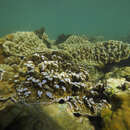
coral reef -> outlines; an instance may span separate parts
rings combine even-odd
[[[91,111],[88,111],[90,114],[94,112],[95,113],[99,110],[97,106],[102,104],[102,107],[105,107],[107,103],[107,99],[105,99],[105,95],[103,99],[102,100],[102,95],[104,95],[104,91],[103,86],[98,85],[94,87],[91,86],[93,86],[89,80],[89,75],[86,69],[81,66],[75,64],[70,60],[66,59],[62,52],[62,56],[58,51],[52,51],[50,54],[48,53],[36,53],[25,59],[17,68],[19,68],[18,70],[19,76],[16,77],[14,87],[16,90],[19,101],[20,102],[40,102],[47,100],[52,100],[52,102],[61,102],[61,100],[64,102],[69,102],[69,103],[73,108],[74,106],[74,111],[84,112],[85,111],[81,108],[86,107]],[[102,94],[99,92],[102,91]],[[63,59],[64,56],[64,61]]]
[[[107,41],[100,41],[92,43],[86,35],[71,35],[67,37],[63,35],[63,39],[61,38],[60,44],[56,44],[50,40],[47,34],[42,29],[35,32],[18,32],[10,34],[0,39],[0,111],[1,109],[0,116],[5,110],[5,115],[8,110],[10,111],[17,110],[17,108],[23,109],[27,122],[30,123],[28,113],[32,114],[26,106],[35,107],[41,107],[42,112],[48,113],[49,117],[58,123],[60,129],[70,128],[70,122],[74,123],[76,124],[71,126],[72,129],[87,129],[88,127],[93,130],[99,128],[102,123],[104,123],[104,129],[107,129],[110,124],[112,118],[114,121],[114,125],[113,123],[110,129],[117,128],[116,118],[121,123],[122,129],[130,128],[128,119],[126,116],[126,111],[130,114],[128,99],[129,101],[130,81],[130,45],[126,43],[111,40]],[[14,124],[9,125],[15,116],[5,116],[5,120],[0,123],[0,129],[8,128],[15,129],[22,125],[21,129],[21,130],[27,128],[33,129],[33,125],[29,126],[23,121],[24,116],[18,113],[19,116],[18,121],[19,126]],[[40,126],[44,128],[44,122],[40,120],[45,118],[41,115],[40,117],[34,114],[32,117],[32,122],[36,123]],[[117,107],[114,106],[115,101],[115,97],[119,97],[122,103],[117,104]],[[40,124],[34,121],[37,117],[40,121]],[[47,122],[51,129],[52,129],[50,124],[54,125],[53,122]],[[79,125],[80,120],[83,124],[83,126]],[[5,124],[7,117],[9,122]],[[7,106],[14,104],[14,105],[8,108]],[[51,46],[49,47],[47,42],[49,42]],[[124,118],[121,118],[125,112]],[[24,122],[27,125],[23,126]],[[63,121],[65,124],[61,125]],[[34,109],[31,110],[35,113]],[[19,103],[18,106],[15,104]],[[95,124],[95,122],[100,122]]]
[[[45,33],[45,28],[43,27],[39,29],[34,31],[34,32],[44,43],[48,48],[51,48],[51,44],[55,41],[50,40],[46,32]]]
[[[66,44],[70,44],[83,43],[88,42],[88,37],[85,35],[70,35],[65,41]]]
[[[100,40],[100,42],[103,41],[104,41],[104,36],[88,36],[88,40],[93,43],[99,42]]]
[[[95,53],[97,53],[97,56],[95,60],[97,59],[101,62],[105,64],[109,64],[122,61],[123,60],[128,59],[130,55],[130,46],[127,44],[120,41],[116,41],[110,40],[109,41],[101,43],[99,43],[95,44]],[[99,56],[98,53],[98,52],[100,52]]]

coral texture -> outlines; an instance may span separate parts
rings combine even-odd
[[[32,32],[18,32],[11,34],[12,35],[6,37],[7,40],[2,44],[3,48],[5,54],[9,55],[13,55],[20,56],[27,55],[31,54],[35,52],[39,52],[43,51],[46,47],[46,46],[42,41],[42,40],[37,37],[39,36],[36,36],[36,34]]]
[[[89,41],[75,40],[75,39],[73,36],[74,39],[72,43],[71,40],[66,41],[66,42],[59,45],[59,48],[68,51],[72,56],[72,57],[76,59],[82,63],[85,63],[89,65],[103,66],[107,64],[116,63],[129,58],[130,56],[130,45],[122,42],[121,41],[117,41],[111,40],[104,42],[98,42],[94,44],[90,43]]]

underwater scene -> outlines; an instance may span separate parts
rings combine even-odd
[[[130,14],[130,0],[76,0],[20,0],[0,0],[0,84],[0,130],[130,130]]]

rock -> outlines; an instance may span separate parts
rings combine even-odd
[[[122,93],[122,92],[128,90],[126,91],[130,91],[130,82],[129,82],[124,78],[110,78],[106,80],[106,84],[105,91],[111,95],[112,97],[112,95],[116,95]]]
[[[129,80],[130,72],[130,66],[124,66],[122,67],[117,66],[113,67],[110,71],[111,72],[106,73],[105,76],[107,78],[113,77],[114,78],[127,78],[125,79],[129,81],[130,79]]]
[[[125,78],[115,79],[117,78],[111,78],[107,79],[106,83],[107,81],[106,86],[107,84],[106,89],[106,90],[108,93],[115,94],[121,91],[121,89],[120,89],[124,84],[126,82]]]
[[[92,130],[96,129],[94,127],[86,117],[80,117],[78,118],[74,116],[70,109],[69,105],[65,104],[54,104],[48,105],[42,104],[38,104],[28,105],[30,104],[24,105],[19,104],[15,105],[9,106],[8,107],[0,112],[0,116],[3,117],[1,121],[0,122],[0,128],[1,130],[10,129],[17,130],[15,129],[24,130],[81,130],[79,129],[86,130]]]
[[[112,98],[112,108],[110,109],[106,109],[102,110],[101,115],[103,119],[104,125],[104,126],[103,130],[129,130],[130,128],[130,118],[129,120],[130,114],[130,93],[128,92],[123,92],[119,94],[118,94]]]

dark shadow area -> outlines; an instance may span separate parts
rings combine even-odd
[[[86,116],[94,127],[95,127],[95,130],[101,130],[105,128],[106,122],[103,121],[105,120],[101,117],[100,113],[95,116],[87,115]],[[118,111],[118,109],[120,109],[122,105],[122,101],[119,97],[115,96],[112,96],[111,99],[111,103],[112,107],[111,110],[113,113]],[[118,118],[117,119],[118,121]],[[112,119],[111,120],[112,122]]]
[[[33,32],[45,43],[48,48],[51,48],[51,43],[49,42],[45,39],[44,39],[43,35],[45,32],[45,27],[42,27],[38,29]]]
[[[111,71],[112,67],[115,66],[121,67],[130,66],[130,56],[128,59],[120,61],[121,62],[115,63],[109,63],[104,66],[105,67],[100,69],[99,67],[99,70],[103,71],[104,75],[105,74]]]
[[[8,106],[8,107],[1,111],[0,112],[0,119],[1,117],[0,124],[0,130],[62,130],[62,128],[53,120],[41,109],[40,105],[30,105],[18,104],[16,105]]]
[[[101,117],[99,116],[88,116],[86,117],[90,120],[91,124],[95,127],[95,130],[101,130],[103,127],[103,121]]]
[[[112,96],[111,100],[112,106],[111,110],[114,112],[115,112],[119,109],[120,109],[122,104],[122,100],[118,97],[114,95],[115,96]]]
[[[58,36],[55,42],[56,45],[62,43],[68,39],[72,34],[62,34]]]
[[[35,35],[36,34],[41,40],[43,36],[44,31],[45,33],[45,28],[43,27],[40,28],[34,31]]]

